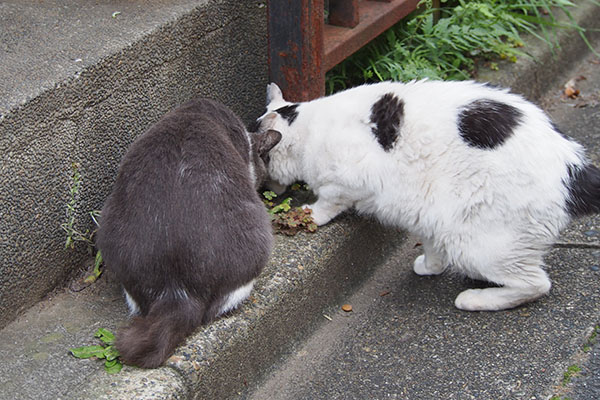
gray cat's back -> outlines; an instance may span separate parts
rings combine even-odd
[[[167,114],[134,142],[123,159],[112,192],[103,206],[97,241],[107,267],[123,285],[129,301],[140,313],[131,326],[121,331],[117,338],[117,344],[126,361],[141,366],[156,367],[172,352],[173,348],[199,324],[209,322],[223,311],[230,295],[240,289],[246,296],[269,257],[272,239],[269,217],[256,191],[251,140],[239,118],[223,105],[208,99],[199,99],[186,103]]]

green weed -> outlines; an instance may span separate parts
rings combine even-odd
[[[100,345],[95,345],[78,347],[69,349],[72,355],[81,359],[93,358],[105,360],[104,365],[105,371],[110,374],[115,374],[121,371],[123,366],[119,358],[120,355],[114,344],[115,337],[113,333],[103,328],[99,328],[93,336],[97,338],[103,343]]]
[[[576,376],[580,371],[581,373],[581,368],[576,365],[572,365],[567,368],[567,370],[563,375],[562,384],[563,386],[568,384],[574,376]]]
[[[583,347],[583,351],[587,353],[587,352],[591,351],[592,346],[597,342],[598,338],[598,334],[600,334],[600,325],[596,325],[592,333],[588,339],[587,340]]]
[[[556,34],[558,29],[575,29],[587,43],[584,29],[578,26],[569,10],[576,5],[569,0],[486,0],[472,1],[460,0],[456,1],[440,0],[446,5],[439,9],[433,8],[431,1],[421,1],[421,9],[407,17],[330,71],[326,78],[327,92],[331,93],[359,84],[387,80],[406,81],[426,78],[433,79],[460,80],[473,78],[477,60],[507,59],[514,62],[518,57],[526,55],[521,34],[527,33],[539,38],[553,49],[558,45]],[[558,22],[557,12],[567,16],[567,23]],[[498,68],[497,63],[488,63],[492,69]],[[434,23],[436,12],[440,19]]]
[[[72,172],[69,190],[70,198],[67,204],[66,217],[66,221],[59,226],[65,231],[67,237],[65,243],[65,249],[74,249],[77,242],[81,242],[86,243],[91,249],[94,246],[93,237],[97,229],[91,230],[87,229],[84,231],[78,230],[75,225],[76,219],[76,211],[79,194],[82,182],[82,177],[77,163],[72,163]],[[96,281],[102,273],[101,267],[102,263],[102,255],[98,249],[95,256],[94,268],[91,274],[84,279],[85,284],[90,284]],[[100,215],[100,211],[94,210],[89,212],[89,215],[96,227],[99,227],[98,218]]]

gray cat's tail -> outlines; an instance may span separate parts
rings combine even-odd
[[[155,301],[151,306],[147,315],[134,317],[129,325],[118,332],[116,340],[116,346],[119,351],[121,358],[125,363],[144,368],[154,368],[160,366],[172,354],[176,347],[180,343],[196,329],[203,321],[205,310],[205,305],[191,298],[179,299],[162,298]]]
[[[571,216],[578,217],[595,213],[600,213],[600,169],[591,164],[587,164],[581,167],[569,166],[568,171],[569,175],[569,179],[566,185],[568,191],[567,206],[567,210]]]

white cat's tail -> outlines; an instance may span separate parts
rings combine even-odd
[[[578,217],[590,214],[600,213],[600,169],[593,165],[588,163],[578,167],[570,166],[568,170],[569,178],[565,185],[568,191],[568,195],[566,204],[568,213],[574,217]]]
[[[151,306],[147,315],[134,317],[129,325],[118,332],[116,340],[116,346],[119,351],[121,358],[125,363],[144,368],[154,368],[159,366],[172,354],[176,347],[180,343],[198,327],[202,324],[206,306],[194,298],[169,298],[165,296],[155,301]]]

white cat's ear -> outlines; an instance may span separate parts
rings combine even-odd
[[[278,114],[275,112],[269,112],[261,118],[261,130],[268,130],[272,128],[275,124]]]
[[[278,86],[278,85],[274,83],[271,83],[267,85],[266,103],[268,107],[271,102],[276,101],[283,101],[283,95],[281,90]]]

